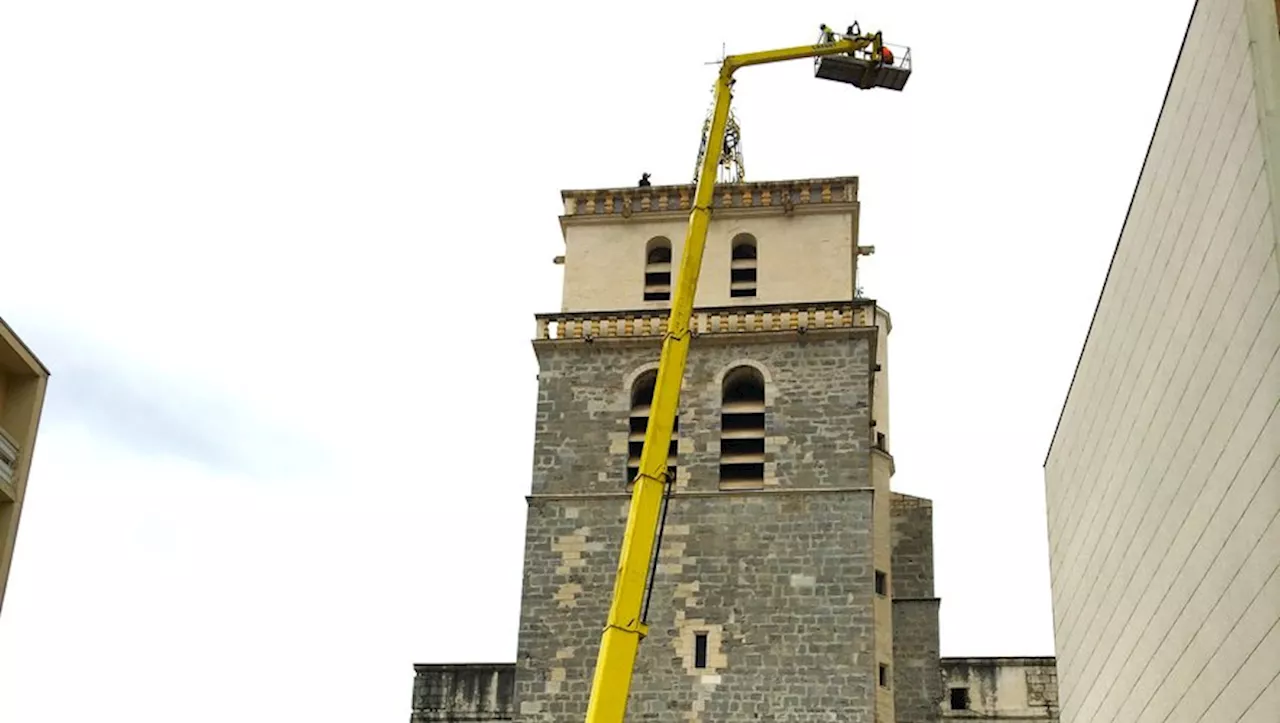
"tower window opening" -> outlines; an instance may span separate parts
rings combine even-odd
[[[656,385],[657,371],[653,370],[642,374],[632,385],[628,443],[628,456],[626,464],[626,483],[631,483],[639,473],[640,459]],[[678,445],[679,417],[677,414],[673,421],[672,435],[668,452],[668,475],[672,478],[676,476]]]
[[[950,710],[968,710],[970,705],[968,689],[965,687],[954,687],[950,689]]]
[[[650,240],[646,252],[646,258],[643,297],[645,301],[665,301],[671,299],[672,273],[672,252],[670,240],[662,237],[657,237]]]
[[[753,237],[747,234],[741,234],[732,241],[731,261],[730,296],[734,298],[754,297],[757,293],[757,279],[758,265],[756,241]]]
[[[879,664],[879,685],[884,688],[889,688],[890,684],[889,667],[884,664]]]
[[[726,375],[722,396],[722,423],[720,447],[720,483],[722,488],[757,488],[763,485],[765,458],[765,405],[764,380],[759,371],[751,367],[739,367]]]
[[[704,632],[695,633],[694,646],[694,667],[700,669],[705,669],[707,665],[708,635]]]

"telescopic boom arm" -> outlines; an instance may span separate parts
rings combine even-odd
[[[882,47],[881,34],[838,34],[823,24],[820,43],[724,57],[715,87],[712,120],[704,156],[701,163],[667,327],[663,341],[652,403],[627,519],[611,603],[601,640],[585,723],[623,723],[639,644],[648,631],[642,612],[665,496],[669,448],[690,341],[689,326],[710,218],[717,168],[724,139],[735,71],[743,67],[799,59],[841,55],[871,49],[872,61],[862,61],[866,70],[877,71]],[[893,87],[882,83],[866,84],[824,75],[863,87]]]

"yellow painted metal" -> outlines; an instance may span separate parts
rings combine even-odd
[[[602,635],[585,723],[623,723],[640,640],[648,633],[641,617],[662,504],[669,449],[690,340],[689,327],[710,218],[718,162],[723,144],[735,70],[748,66],[852,52],[870,46],[878,53],[881,38],[878,32],[816,44],[724,57],[715,88],[713,114],[706,152],[700,168],[666,332],[663,342],[652,403],[622,544],[611,605]],[[824,24],[823,34],[831,33]]]

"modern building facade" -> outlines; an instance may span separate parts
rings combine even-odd
[[[13,556],[49,372],[4,321],[0,318],[0,613],[3,609],[3,601]]]
[[[670,449],[674,481],[647,616],[650,633],[640,647],[630,700],[628,721],[837,721],[922,723],[940,718],[944,700],[933,575],[932,506],[926,499],[893,493],[887,347],[891,321],[884,309],[856,293],[858,259],[872,250],[858,244],[858,179],[842,177],[723,185],[718,190],[696,300],[689,360]],[[513,720],[548,723],[583,719],[651,399],[659,353],[694,189],[683,185],[563,191],[564,277],[562,310],[537,317],[538,398],[517,661],[498,665],[417,665],[412,720]]]
[[[1197,1],[1045,466],[1057,665],[1063,723],[1139,723],[1147,721],[1276,721],[1280,707],[1280,358],[1280,275],[1276,210],[1280,192],[1280,37],[1275,0],[1201,0]]]

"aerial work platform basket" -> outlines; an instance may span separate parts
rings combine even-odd
[[[853,85],[861,89],[880,88],[902,91],[911,73],[911,53],[909,48],[885,44],[894,57],[891,64],[885,62],[868,51],[858,51],[851,55],[847,54],[822,56],[815,59],[815,77]]]

